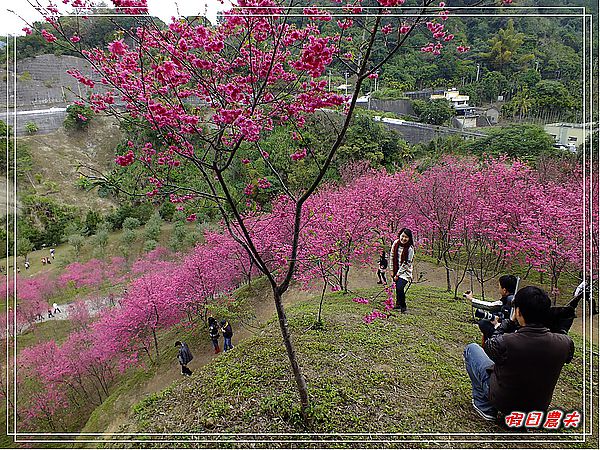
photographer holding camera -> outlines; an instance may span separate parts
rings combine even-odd
[[[517,276],[509,275],[502,275],[498,281],[498,287],[501,299],[494,302],[488,302],[475,299],[470,291],[465,292],[464,297],[471,301],[472,306],[476,307],[475,317],[480,318],[478,325],[483,335],[483,342],[493,335],[495,328],[498,327],[502,320],[510,317],[514,295],[518,282]]]
[[[519,290],[514,299],[511,320],[517,322],[520,328],[513,332],[505,332],[504,326],[499,326],[491,337],[485,341],[484,348],[476,344],[469,344],[464,351],[465,366],[472,384],[472,404],[478,414],[486,420],[494,421],[498,411],[508,414],[514,411],[526,412],[535,411],[546,411],[551,401],[553,392],[564,364],[571,361],[574,351],[574,343],[566,334],[553,332],[545,325],[551,317],[550,299],[546,293],[538,287],[529,286]]]

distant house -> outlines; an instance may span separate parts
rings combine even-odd
[[[572,151],[575,151],[578,146],[582,144],[590,133],[590,130],[594,131],[598,129],[598,125],[593,126],[583,123],[579,124],[573,123],[552,123],[544,126],[544,130],[554,139],[556,144],[567,148]]]
[[[489,108],[486,108],[483,113],[484,116],[488,118],[489,122],[493,125],[498,123],[500,114],[499,110],[493,107]]]
[[[434,93],[430,96],[430,100],[445,99],[449,101],[457,113],[457,115],[461,115],[465,116],[472,115],[474,108],[468,105],[470,97],[467,95],[461,95],[457,88],[452,88],[439,93]]]

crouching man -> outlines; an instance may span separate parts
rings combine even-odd
[[[551,401],[554,389],[564,364],[571,361],[574,351],[574,343],[566,334],[552,333],[546,326],[551,304],[550,298],[542,289],[535,287],[526,287],[518,291],[514,299],[512,320],[520,325],[517,331],[504,333],[504,327],[498,327],[492,336],[485,341],[484,348],[476,344],[469,344],[464,351],[465,366],[472,384],[472,403],[477,413],[486,420],[495,421],[498,412],[507,415],[514,411],[526,412],[535,411],[546,411]]]

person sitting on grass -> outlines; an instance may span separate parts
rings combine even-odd
[[[483,348],[477,344],[469,344],[464,351],[465,366],[472,385],[472,404],[476,412],[484,419],[490,421],[496,420],[498,411],[506,415],[515,412],[546,411],[551,401],[553,392],[564,364],[572,360],[574,352],[574,344],[571,338],[565,334],[551,332],[545,325],[550,314],[551,300],[541,288],[531,286],[518,290],[513,302],[512,320],[518,322],[521,328],[511,333],[503,333],[503,326],[496,329],[493,336],[486,340]]]

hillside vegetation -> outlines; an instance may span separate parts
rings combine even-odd
[[[462,352],[466,344],[479,341],[480,335],[470,316],[467,304],[453,301],[450,295],[437,288],[413,286],[409,294],[409,315],[393,315],[387,320],[365,325],[361,319],[373,306],[356,304],[352,299],[357,294],[373,298],[378,292],[372,288],[353,295],[338,293],[327,295],[324,307],[324,328],[314,327],[319,299],[298,303],[289,309],[289,323],[295,336],[299,359],[305,371],[311,394],[311,405],[308,425],[302,421],[295,392],[275,320],[268,322],[259,334],[237,345],[234,350],[220,356],[187,379],[175,382],[170,388],[150,396],[134,407],[131,419],[120,431],[135,433],[261,433],[477,433],[504,432],[498,425],[485,423],[473,412],[470,401],[470,383],[464,367]],[[574,361],[564,368],[551,405],[569,410],[582,408],[583,383],[582,362],[582,340],[576,337],[576,355]]]
[[[88,167],[100,172],[108,170],[114,161],[114,149],[122,137],[118,125],[113,118],[98,116],[92,122],[87,132],[69,132],[62,128],[53,133],[19,137],[19,145],[25,145],[31,149],[32,167],[19,191],[22,196],[27,191],[70,205],[77,205],[86,209],[107,210],[115,205],[114,201],[99,196],[96,190],[90,191],[85,189],[85,185],[79,182],[78,170],[81,166]]]

